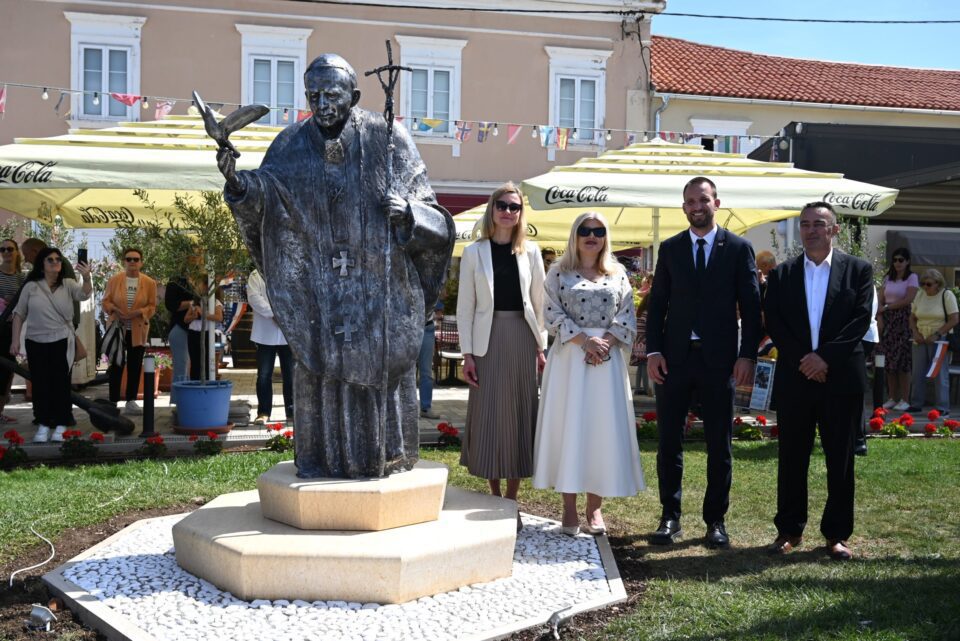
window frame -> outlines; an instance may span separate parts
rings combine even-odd
[[[591,80],[596,83],[595,109],[592,139],[580,139],[571,137],[567,146],[567,150],[594,151],[603,147],[605,142],[606,102],[606,67],[608,58],[612,55],[613,51],[546,46],[544,48],[549,58],[549,124],[559,127],[560,79],[573,79],[576,83],[576,97],[575,111],[576,129],[581,130],[578,116],[580,108],[580,81]],[[556,144],[548,146],[548,159],[552,161],[555,157]]]
[[[428,114],[431,113],[433,77],[435,71],[446,71],[450,73],[449,127],[447,132],[426,132],[416,131],[412,122],[412,81],[405,75],[400,76],[400,106],[399,115],[406,119],[409,132],[417,139],[417,143],[450,145],[453,157],[459,157],[461,144],[455,138],[456,129],[455,122],[461,119],[462,52],[469,40],[414,36],[394,35],[400,46],[400,64],[414,69],[428,71]]]
[[[271,98],[275,103],[277,88],[276,76],[277,61],[290,61],[294,63],[294,82],[293,103],[287,122],[283,122],[283,111],[271,109],[269,126],[285,127],[297,122],[297,113],[307,107],[302,77],[307,67],[307,42],[314,29],[278,27],[244,24],[239,23],[234,26],[241,35],[241,101],[245,104],[254,104],[254,72],[255,60],[271,60]]]
[[[141,95],[140,89],[141,33],[146,17],[105,14],[93,14],[65,11],[64,15],[71,24],[71,89],[82,92],[84,88],[84,76],[83,59],[85,49],[99,49],[104,52],[101,82],[109,76],[109,50],[124,50],[127,56],[126,89],[123,93]],[[110,91],[108,83],[100,86],[105,91],[100,91],[101,111],[99,115],[83,113],[83,93],[71,93],[70,127],[103,127],[124,121],[140,121],[140,103],[129,106],[124,105],[124,114],[111,116],[109,112]]]

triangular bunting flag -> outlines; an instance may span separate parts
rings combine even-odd
[[[7,96],[7,86],[3,85],[0,89],[0,120],[4,117],[5,113]]]
[[[140,101],[141,97],[137,95],[129,94],[113,93],[113,92],[109,94],[112,98],[123,104],[127,106],[132,106],[139,101]]]
[[[636,143],[637,138],[637,134],[635,133],[627,133],[626,136],[626,145],[628,146]]]
[[[556,143],[557,149],[562,150],[566,150],[571,132],[571,128],[557,128],[557,138]]]
[[[493,123],[481,121],[477,123],[477,143],[483,143],[486,139],[491,133],[493,127]]]
[[[931,379],[936,379],[945,363],[949,346],[946,341],[938,341],[935,343],[936,349],[927,372],[926,373],[926,378]]]
[[[303,121],[311,117],[312,113],[310,110],[299,110],[297,117],[297,122]]]
[[[455,139],[462,143],[468,141],[472,129],[467,121],[456,121],[455,124],[456,128]]]
[[[523,128],[523,125],[517,125],[510,124],[508,127],[508,139],[507,144],[514,144],[519,135]]]
[[[540,126],[539,131],[541,146],[546,147],[556,142],[556,127],[552,126]]]
[[[417,129],[420,131],[429,131],[445,122],[441,119],[420,118],[418,124]]]
[[[403,122],[405,117],[401,116],[395,116],[394,120],[399,123],[401,123]]]
[[[167,116],[172,110],[176,102],[173,100],[157,100],[155,103],[155,109],[154,120],[160,120]]]

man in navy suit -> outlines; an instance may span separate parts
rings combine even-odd
[[[846,542],[853,530],[854,510],[854,441],[857,434],[867,383],[862,340],[870,324],[873,294],[873,272],[868,262],[833,249],[832,240],[840,230],[833,207],[823,201],[807,204],[801,213],[800,226],[803,254],[777,267],[769,276],[764,308],[768,330],[779,351],[774,390],[779,422],[779,451],[776,525],[778,534],[770,552],[784,555],[800,545],[807,518],[807,481],[809,462],[818,426],[827,469],[827,499],[820,526],[832,559],[847,560],[853,556]]]
[[[713,218],[720,203],[715,184],[705,176],[691,179],[683,190],[683,210],[691,227],[661,244],[652,287],[647,320],[648,376],[655,383],[659,433],[657,465],[662,516],[651,543],[668,545],[681,535],[680,525],[683,464],[683,432],[692,394],[695,390],[701,403],[707,449],[707,487],[703,505],[703,518],[707,526],[706,541],[709,548],[730,546],[724,520],[728,506],[732,474],[731,442],[733,414],[734,386],[752,383],[761,331],[760,298],[753,248],[747,240],[717,226]],[[742,341],[738,348],[738,312],[742,327]]]

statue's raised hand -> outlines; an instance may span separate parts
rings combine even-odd
[[[217,162],[219,170],[226,180],[228,184],[232,189],[239,190],[243,187],[236,172],[236,159],[229,148],[221,147],[217,153]]]

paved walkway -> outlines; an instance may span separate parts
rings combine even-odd
[[[229,446],[245,446],[261,447],[271,433],[262,426],[253,424],[256,407],[255,370],[225,368],[220,370],[221,377],[233,381],[231,420],[235,422],[235,428],[225,437]],[[462,430],[465,424],[468,392],[468,386],[438,386],[434,391],[433,409],[440,415],[438,419],[419,419],[421,444],[435,444],[439,436],[436,426],[442,422],[447,422]],[[2,426],[2,432],[12,428],[19,431],[27,440],[26,448],[32,460],[59,458],[58,444],[34,445],[29,442],[35,430],[32,420],[32,405],[23,398],[23,388],[15,386],[10,404],[6,406],[5,415],[15,418],[16,422]],[[155,431],[162,435],[172,451],[188,453],[191,447],[186,437],[173,434],[173,418],[168,393],[162,392],[155,402]],[[143,439],[137,436],[142,430],[142,417],[129,417],[138,426],[133,436],[121,438],[109,433],[105,443],[101,448],[101,453],[120,455],[131,452],[143,444]],[[272,421],[285,421],[279,376],[274,377],[274,407]],[[91,399],[108,398],[108,385],[90,385],[79,393]],[[651,396],[636,395],[634,399],[637,416],[654,409],[655,403]],[[75,407],[74,414],[77,420],[77,428],[86,434],[95,431],[86,412]],[[770,423],[776,422],[775,412],[765,412]],[[954,406],[951,414],[960,418],[960,406]],[[917,421],[922,426],[926,421],[925,411],[923,416],[916,415]],[[630,368],[633,381],[634,368]]]

